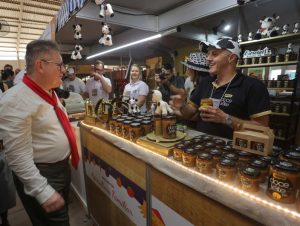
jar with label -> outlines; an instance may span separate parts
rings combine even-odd
[[[122,129],[123,138],[129,140],[129,129],[130,125],[132,122],[133,121],[126,120],[124,122],[123,120]]]
[[[267,163],[268,165],[272,163],[271,162],[275,160],[275,157],[271,156],[262,156],[257,159],[259,159]]]
[[[185,145],[181,143],[179,143],[175,145],[173,149],[173,154],[174,160],[178,161],[182,161],[182,158],[183,150],[185,147]]]
[[[136,141],[141,135],[141,124],[139,123],[134,122],[130,124],[129,131],[129,137],[130,141],[135,142],[136,142]]]
[[[223,158],[217,163],[216,168],[216,174],[217,178],[221,180],[221,181],[230,182],[234,180],[236,176],[237,171],[236,166],[236,162],[230,159],[224,158]]]
[[[162,136],[162,119],[160,115],[155,115],[154,118],[154,131],[156,136]]]
[[[163,138],[167,139],[171,139],[176,138],[176,117],[174,116],[166,116],[162,118],[162,134]]]
[[[117,136],[122,137],[123,133],[122,135],[122,128],[123,122],[126,120],[123,118],[118,118],[116,121],[116,134]]]
[[[184,166],[191,167],[195,167],[197,154],[196,150],[193,148],[186,148],[183,150],[182,157],[182,161]]]
[[[116,134],[116,120],[119,118],[115,117],[112,117],[109,122],[109,129],[111,133]]]
[[[268,185],[266,194],[271,198],[275,200],[276,201],[283,203],[294,203],[296,199],[297,189],[299,185],[300,173],[300,169],[294,164],[293,163],[281,160],[277,160],[271,165],[268,180]]]
[[[213,168],[215,168],[217,163],[218,163],[221,158],[222,154],[222,150],[216,148],[212,149],[209,151],[207,152],[213,156]]]
[[[197,154],[196,163],[196,170],[201,173],[205,174],[209,174],[213,172],[213,157],[212,155],[208,153],[202,152]]]
[[[280,154],[279,159],[291,162],[295,164],[299,167],[300,167],[300,152],[298,151],[288,150],[290,151],[282,152],[284,153]]]
[[[141,123],[141,136],[144,136],[153,131],[153,125],[151,121],[149,120],[143,120]]]
[[[249,192],[258,192],[259,190],[260,177],[260,173],[259,169],[255,168],[251,166],[249,166],[244,168],[239,172],[239,176],[238,183],[240,186],[242,190]]]
[[[265,182],[267,177],[269,174],[269,168],[267,163],[260,159],[252,159],[254,160],[250,161],[249,165],[256,168],[260,170],[261,174],[260,172],[260,182],[263,183]]]
[[[238,154],[239,157],[238,162],[238,167],[242,167],[247,165],[249,162],[255,155],[251,153],[244,151],[239,151]]]

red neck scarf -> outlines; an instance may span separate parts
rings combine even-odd
[[[23,77],[23,83],[25,84],[33,91],[49,104],[53,106],[57,116],[61,124],[68,139],[70,145],[72,158],[71,157],[72,165],[76,170],[79,162],[79,156],[77,147],[76,143],[76,139],[73,130],[69,121],[65,113],[58,105],[57,98],[55,92],[53,91],[51,96],[43,89],[36,83],[32,80],[31,80],[27,74]]]

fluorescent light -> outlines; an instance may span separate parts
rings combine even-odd
[[[225,26],[223,30],[225,31],[229,31],[231,27],[231,26],[232,25],[229,24],[225,25]]]
[[[146,38],[136,41],[123,45],[122,45],[118,47],[113,48],[109,50],[98,53],[87,57],[87,59],[91,59],[95,57],[99,56],[112,52],[128,47],[142,43],[148,41],[162,37],[162,35],[160,34],[156,34],[158,35],[151,36],[147,38]]]

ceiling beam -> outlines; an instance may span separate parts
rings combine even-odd
[[[20,4],[19,19],[18,17],[19,21],[18,27],[17,42],[16,50],[17,52],[17,58],[19,62],[19,48],[20,44],[21,30],[22,26],[21,25],[23,14],[24,4],[23,6],[24,0],[20,0]]]

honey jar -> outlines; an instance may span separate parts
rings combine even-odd
[[[141,124],[139,123],[134,122],[130,124],[129,131],[129,137],[130,141],[135,142],[136,142],[136,141],[141,135]]]
[[[202,143],[202,139],[198,137],[194,137],[193,139],[192,137],[192,141],[194,145],[201,144]]]
[[[202,152],[197,154],[196,163],[196,170],[204,174],[208,174],[212,173],[213,169],[213,157],[212,155],[208,153]]]
[[[239,151],[238,154],[239,157],[238,162],[238,167],[242,167],[246,166],[249,162],[255,155],[251,153],[244,151]]]
[[[141,136],[144,136],[153,131],[153,125],[151,121],[149,120],[143,120],[141,124]]]
[[[142,123],[143,119],[138,118],[135,118],[132,120],[133,122]]]
[[[191,167],[195,167],[197,154],[196,150],[193,148],[186,148],[183,150],[182,157],[182,161],[184,166]]]
[[[116,123],[117,117],[112,117],[110,121],[109,122],[109,129],[111,133],[116,134]]]
[[[122,137],[123,133],[122,135],[122,126],[125,119],[123,118],[118,118],[116,121],[116,135],[120,137]]]
[[[226,144],[227,144],[227,145],[232,147],[233,143],[233,141],[232,140],[228,140]]]
[[[234,180],[236,176],[237,171],[236,166],[236,162],[230,159],[224,158],[223,158],[217,163],[216,168],[216,174],[217,178],[221,180],[222,181],[229,182]]]
[[[124,122],[123,120],[122,127],[122,134],[123,138],[129,140],[129,129],[130,125],[132,122],[133,121],[126,120]]]
[[[206,149],[205,148],[202,144],[197,144],[192,146],[197,152],[198,153],[202,152]]]
[[[178,161],[182,161],[182,158],[183,150],[185,147],[185,145],[181,143],[177,144],[176,144],[173,149],[173,154],[174,160]]]
[[[252,159],[254,160],[250,161],[249,165],[256,168],[260,170],[261,174],[260,172],[260,182],[263,183],[265,182],[267,177],[269,174],[269,168],[267,163],[260,159]]]
[[[224,154],[225,153],[232,152],[233,150],[232,146],[228,145],[226,145],[221,148]]]
[[[220,139],[216,138],[218,139],[213,139],[212,142],[213,144],[214,142],[215,146],[222,146],[226,145],[226,141],[222,139]]]
[[[207,142],[205,143],[204,141],[203,145],[205,149],[205,151],[208,151],[214,148],[215,146],[215,144],[211,142]]]
[[[233,152],[229,152],[227,153],[223,153],[222,158],[230,159],[231,160],[235,161],[235,162],[239,160],[239,155],[237,153]]]
[[[161,136],[162,134],[162,119],[160,115],[155,115],[154,118],[154,127],[155,135],[157,136]]]
[[[259,169],[255,168],[251,166],[250,166],[243,168],[239,173],[239,177],[238,182],[242,190],[249,192],[258,192],[259,190],[260,177],[260,173]]]
[[[268,180],[268,185],[266,194],[271,198],[275,200],[276,201],[283,203],[294,203],[296,199],[296,197],[297,189],[299,185],[300,173],[300,169],[294,164],[293,163],[281,160],[277,160],[271,165]]]
[[[181,142],[185,147],[186,148],[191,147],[193,145],[192,140],[185,140]]]
[[[213,167],[215,168],[217,163],[218,163],[221,158],[222,154],[222,151],[219,149],[213,148],[215,149],[211,149],[211,150],[207,152],[213,156]]]
[[[163,138],[167,139],[171,139],[176,138],[176,117],[174,116],[166,116],[162,118],[162,134]]]
[[[300,167],[300,152],[298,151],[291,150],[284,152],[281,154],[280,153],[279,159],[291,162],[295,164]]]

